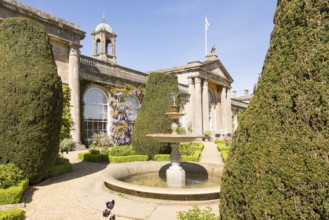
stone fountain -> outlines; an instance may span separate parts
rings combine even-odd
[[[179,146],[181,142],[189,142],[194,140],[197,138],[201,138],[205,137],[201,135],[189,134],[180,135],[177,133],[178,125],[178,120],[186,113],[180,113],[175,102],[178,95],[173,95],[173,104],[170,112],[165,113],[172,121],[171,127],[172,133],[170,134],[149,134],[145,136],[156,138],[159,142],[170,143],[172,149],[170,157],[171,159],[171,165],[166,171],[166,179],[168,187],[181,188],[185,186],[185,171],[180,165],[181,160],[181,156],[179,150]]]
[[[111,190],[133,196],[142,197],[165,200],[195,201],[210,200],[218,201],[220,189],[219,185],[223,169],[223,164],[214,164],[185,162],[181,162],[181,157],[178,149],[181,142],[189,142],[202,137],[202,135],[188,134],[181,135],[177,133],[179,119],[185,113],[179,113],[175,101],[178,96],[173,96],[173,104],[170,112],[165,113],[172,121],[171,128],[172,132],[167,134],[148,134],[147,137],[152,137],[163,143],[170,143],[172,148],[171,155],[171,163],[164,161],[150,161],[113,164],[107,167],[102,173],[102,178],[106,187]],[[128,179],[137,177],[137,181],[132,181]]]

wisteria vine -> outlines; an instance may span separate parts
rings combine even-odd
[[[124,99],[129,96],[133,96],[138,99],[140,104],[144,96],[145,89],[141,87],[135,87],[131,85],[126,85],[123,87],[117,88],[117,87],[109,89],[114,100],[110,104],[113,110],[112,117],[113,118],[112,123],[111,132],[111,136],[116,145],[125,145],[131,143],[132,131],[133,123],[129,120],[129,116],[133,114],[132,113],[130,103]]]

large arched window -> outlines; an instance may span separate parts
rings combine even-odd
[[[108,100],[105,94],[100,90],[96,88],[91,88],[86,91],[86,92],[83,98],[84,104],[84,113],[85,137],[89,140],[90,140],[93,133],[107,132],[108,120]]]
[[[136,121],[137,115],[140,108],[140,106],[139,101],[135,98],[137,97],[132,96],[129,96],[125,97],[125,102],[126,102],[130,104],[130,109],[132,113],[129,117],[129,119],[133,124]]]

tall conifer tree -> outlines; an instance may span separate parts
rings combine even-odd
[[[221,187],[220,204],[221,219],[329,219],[329,60],[329,0],[279,0],[274,19],[274,29],[271,35],[270,47],[266,57],[261,77],[256,92],[240,122],[238,130],[234,134],[233,148],[228,158]]]
[[[56,65],[53,57],[52,50],[47,31],[43,25],[33,20],[25,18],[8,18],[3,21],[0,26],[0,135],[0,163],[13,163],[23,170],[25,174],[30,180],[31,183],[36,183],[48,176],[57,156],[59,148],[60,133],[62,110],[62,85],[61,80],[57,73]]]

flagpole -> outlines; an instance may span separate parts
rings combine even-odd
[[[205,26],[205,54],[207,57],[207,29]]]
[[[206,14],[205,16],[205,54],[207,57],[207,32],[208,28],[210,25],[208,21]]]

